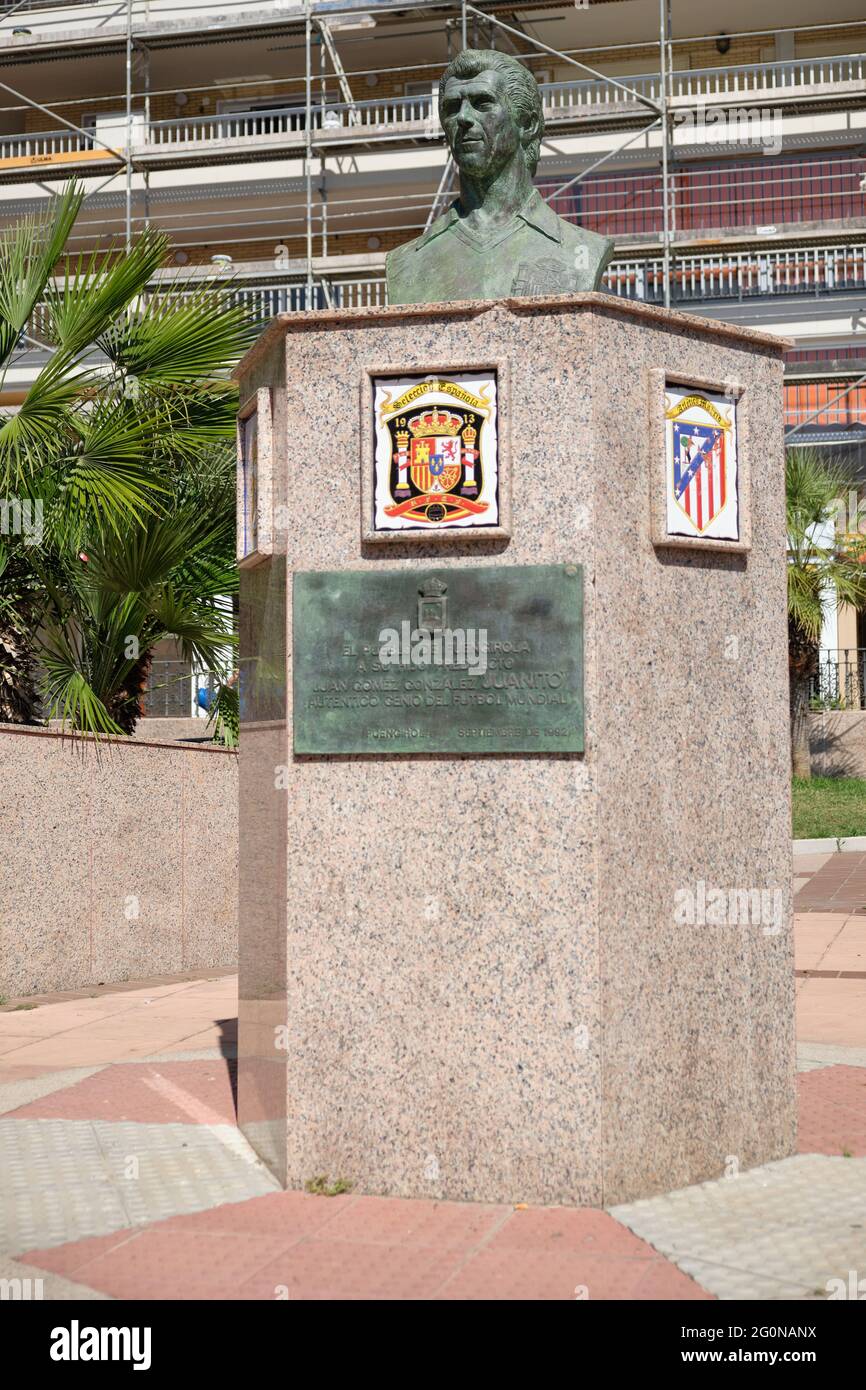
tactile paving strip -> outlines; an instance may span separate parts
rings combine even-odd
[[[174,1214],[204,1210],[221,1203],[238,1201],[278,1189],[276,1181],[232,1125],[143,1124],[130,1122],[0,1119],[0,1171],[5,1176],[0,1192],[0,1250],[13,1254],[38,1246],[45,1247],[158,1220]]]
[[[848,1280],[850,1271],[866,1272],[866,1160],[805,1153],[745,1172],[642,1201],[610,1207],[610,1213],[720,1299],[792,1299],[828,1296],[828,1280]]]

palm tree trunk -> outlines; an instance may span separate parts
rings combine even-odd
[[[41,723],[39,695],[37,689],[32,649],[12,623],[0,623],[0,722],[33,725]]]
[[[142,717],[144,697],[152,661],[152,652],[147,650],[132,668],[122,686],[112,692],[105,705],[109,713],[125,734],[133,735],[138,720]]]
[[[810,694],[811,682],[810,675],[793,669],[790,674],[791,744],[792,768],[793,776],[807,779],[811,777],[810,724]]]

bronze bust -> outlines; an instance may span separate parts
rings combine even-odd
[[[519,60],[495,50],[466,49],[451,61],[440,79],[438,103],[441,123],[460,176],[460,198],[420,236],[390,252],[385,259],[389,301],[396,304],[570,293],[597,289],[612,253],[613,241],[567,222],[546,204],[533,184],[544,127],[542,100],[535,78]]]

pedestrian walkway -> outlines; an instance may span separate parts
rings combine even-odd
[[[798,1037],[811,1041],[866,1048],[866,853],[819,854],[796,855],[794,860],[795,958],[797,977],[797,1015]]]
[[[527,1207],[521,1202],[488,1205],[343,1194],[329,1197],[282,1191],[235,1126],[236,982],[232,976],[154,981],[145,986],[102,989],[0,1013],[0,1279],[29,1281],[45,1298],[246,1299],[826,1299],[829,1281],[866,1268],[866,1040],[857,1004],[865,917],[840,899],[842,881],[836,872],[809,895],[814,905],[797,919],[800,1154],[742,1173],[728,1160],[716,1180],[608,1210]],[[826,865],[796,865],[800,896]]]

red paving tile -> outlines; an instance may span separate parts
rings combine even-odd
[[[329,1222],[326,1234],[328,1239],[367,1243],[469,1250],[491,1235],[511,1215],[512,1207],[449,1202],[361,1196]]]
[[[239,1233],[224,1235],[204,1231],[185,1233],[176,1229],[166,1230],[161,1222],[157,1227],[147,1229],[75,1266],[75,1281],[120,1299],[175,1300],[234,1298],[240,1285],[259,1269],[271,1262],[286,1246],[287,1236]],[[44,1268],[50,1267],[34,1253],[27,1256],[26,1262]]]
[[[23,1262],[55,1272],[118,1298],[181,1300],[282,1299],[448,1299],[703,1298],[709,1295],[608,1214],[597,1210],[541,1209],[516,1212],[507,1207],[369,1197],[318,1198],[295,1192],[274,1194],[188,1216],[170,1218],[151,1227],[24,1253]]]
[[[49,1075],[55,1075],[58,1069],[56,1065],[40,1064],[22,1064],[16,1065],[10,1061],[6,1065],[4,1060],[4,1064],[0,1064],[0,1084],[36,1079]]]
[[[799,1077],[799,1152],[839,1155],[847,1152],[853,1156],[866,1156],[866,1068],[836,1065],[806,1072]]]
[[[639,1259],[589,1255],[574,1249],[548,1247],[542,1248],[484,1250],[470,1260],[442,1291],[441,1297],[450,1300],[619,1300],[665,1298],[688,1299],[706,1299],[711,1296],[687,1276],[645,1246],[648,1258]]]
[[[331,1224],[344,1208],[358,1202],[358,1198],[349,1194],[342,1194],[331,1198],[311,1195],[297,1191],[273,1193],[239,1202],[224,1204],[206,1211],[169,1218],[162,1226],[176,1228],[185,1232],[206,1231],[223,1234],[245,1233],[262,1234],[289,1232],[294,1239],[301,1239]]]
[[[795,895],[794,905],[796,911],[828,911],[855,910],[866,907],[866,853],[846,853],[833,855],[824,865],[811,875],[808,881]]]
[[[458,1250],[438,1247],[337,1241],[316,1237],[294,1246],[241,1284],[240,1295],[245,1298],[273,1299],[279,1297],[277,1290],[286,1289],[289,1299],[317,1300],[330,1299],[349,1300],[372,1299],[412,1300],[433,1298],[449,1277],[458,1271],[466,1256]]]
[[[128,1063],[106,1066],[100,1072],[12,1111],[13,1118],[96,1119],[150,1123],[186,1122],[202,1124],[235,1123],[236,1117],[232,1086],[237,1064],[221,1059],[188,1062]]]
[[[86,1264],[113,1250],[118,1246],[136,1238],[141,1228],[124,1228],[107,1235],[87,1238],[43,1249],[34,1249],[21,1256],[22,1260],[47,1271],[69,1277]]]
[[[516,1210],[507,1205],[411,1200],[347,1194],[329,1199],[298,1192],[276,1192],[260,1197],[23,1255],[19,1257],[36,1268],[54,1271],[117,1298],[234,1300],[239,1299],[525,1300],[704,1299],[711,1295],[607,1213],[594,1209],[544,1208]],[[68,1087],[20,1108],[12,1117],[130,1120],[145,1122],[234,1123],[231,1076],[225,1061],[114,1064]],[[866,1154],[866,1068],[838,1065],[811,1071],[800,1077],[800,1152]]]
[[[589,1255],[615,1256],[619,1258],[645,1257],[655,1255],[649,1246],[606,1212],[591,1208],[531,1208],[524,1211],[516,1211],[491,1240],[489,1248],[519,1251],[530,1249],[560,1250],[565,1249]]]
[[[108,1235],[85,1238],[58,1246],[30,1250],[21,1258],[39,1267],[70,1277],[85,1266],[100,1260],[118,1247],[151,1232],[167,1232],[187,1241],[200,1235],[243,1236],[278,1236],[282,1248],[321,1229],[347,1204],[357,1201],[354,1197],[343,1195],[333,1198],[317,1197],[295,1191],[273,1193],[191,1214],[171,1217],[147,1227],[124,1228]]]

